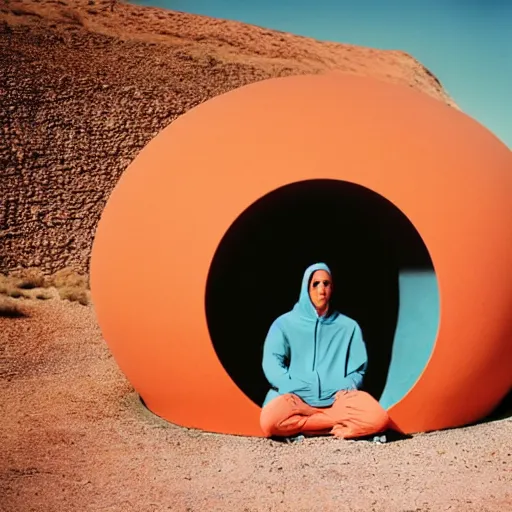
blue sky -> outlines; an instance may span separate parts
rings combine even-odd
[[[134,0],[138,3],[220,18],[231,19],[323,40],[387,49],[396,49],[408,52],[433,72],[463,111],[481,123],[512,149],[512,0]]]

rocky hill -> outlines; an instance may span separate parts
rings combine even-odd
[[[214,96],[253,82],[272,77],[337,70],[378,77],[388,81],[404,83],[457,108],[435,76],[413,57],[401,51],[389,51],[325,42],[235,22],[106,0],[40,0],[24,1],[0,0],[0,120],[2,131],[0,142],[0,272],[22,267],[38,267],[49,273],[67,266],[86,273],[96,224],[109,194],[123,171],[144,145],[179,115]]]

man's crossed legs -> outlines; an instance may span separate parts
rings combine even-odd
[[[334,403],[330,407],[322,408],[313,407],[307,404],[296,395],[292,394],[280,395],[269,402],[261,411],[260,424],[265,436],[291,437],[301,433],[309,436],[331,434],[339,438],[348,439],[367,436],[385,431],[389,423],[389,416],[379,403],[370,395],[364,391],[355,390],[351,391],[340,391],[336,394]]]

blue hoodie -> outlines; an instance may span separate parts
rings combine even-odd
[[[356,321],[336,311],[329,311],[325,316],[318,316],[309,296],[309,285],[312,274],[318,270],[324,270],[331,274],[329,267],[323,263],[317,263],[307,268],[303,277],[299,300],[292,310],[280,316],[272,323],[264,343],[262,364],[264,373],[272,388],[267,394],[263,406],[277,396],[288,393],[294,393],[311,406],[324,407],[331,406],[338,390],[360,389],[367,366],[367,353],[361,330]]]

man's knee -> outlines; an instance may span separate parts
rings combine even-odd
[[[372,418],[373,423],[380,425],[387,425],[389,422],[389,416],[386,410],[381,405],[378,400],[366,391],[358,390],[341,390],[336,395],[335,404],[335,408],[342,408],[351,404],[352,410],[356,410],[363,414],[368,418]]]
[[[365,404],[363,407],[365,410],[368,419],[374,426],[376,431],[383,431],[387,429],[389,424],[390,420],[388,413],[382,406],[377,399],[367,392],[363,391],[358,391],[360,399],[362,398],[361,402]]]
[[[290,399],[294,396],[290,394],[284,394],[286,395],[281,395],[273,399],[266,405],[262,409],[260,415],[260,427],[266,437],[274,436],[279,430],[279,425],[291,415]]]
[[[265,437],[270,437],[274,435],[275,427],[276,426],[271,415],[267,414],[266,407],[262,409],[260,416],[260,427]]]

